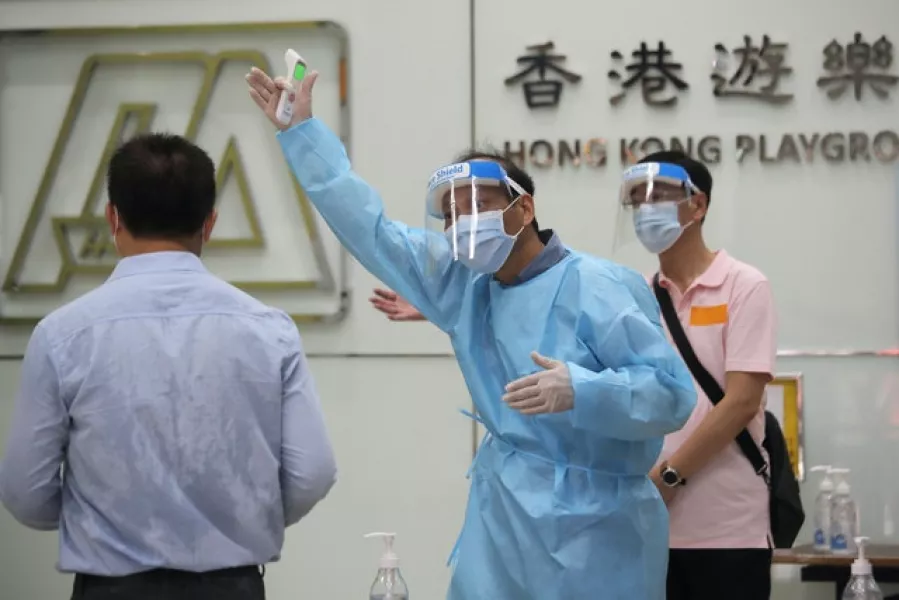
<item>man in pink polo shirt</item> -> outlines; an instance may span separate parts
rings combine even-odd
[[[678,432],[666,436],[660,461],[651,474],[670,511],[670,552],[667,600],[762,600],[770,597],[771,584],[770,571],[772,555],[769,528],[769,493],[765,480],[758,475],[734,439],[746,427],[767,461],[762,445],[765,430],[764,389],[774,374],[776,351],[776,315],[770,284],[760,271],[729,256],[724,250],[711,251],[703,239],[703,224],[711,200],[712,176],[706,167],[681,152],[669,151],[648,155],[639,162],[656,164],[655,171],[673,164],[688,177],[681,186],[659,178],[650,186],[644,183],[629,190],[636,236],[648,250],[659,255],[661,287],[668,292],[687,337],[701,363],[724,390],[724,398],[715,406],[697,383],[698,402],[687,424]]]

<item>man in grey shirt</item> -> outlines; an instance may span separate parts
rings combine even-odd
[[[107,216],[121,260],[104,285],[45,317],[35,329],[27,349],[7,448],[0,464],[0,500],[18,521],[36,530],[60,530],[59,570],[76,574],[73,600],[129,599],[254,600],[265,598],[260,565],[279,559],[286,527],[299,521],[330,491],[337,474],[316,391],[294,322],[282,311],[266,306],[206,271],[198,256],[216,221],[214,164],[202,150],[179,136],[155,134],[130,139],[109,162]]]

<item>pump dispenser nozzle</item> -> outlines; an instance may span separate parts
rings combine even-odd
[[[829,473],[833,475],[836,484],[835,487],[836,494],[843,494],[848,495],[851,491],[851,487],[848,480],[848,476],[851,471],[849,468],[831,468]]]
[[[382,538],[384,542],[385,548],[380,560],[380,568],[393,569],[397,568],[399,564],[399,560],[393,549],[396,533],[390,533],[376,532],[367,534],[363,537],[368,538]]]
[[[866,557],[865,550],[869,537],[860,536],[855,538],[855,542],[858,550],[858,557],[853,563],[851,569],[852,575],[872,575],[872,567],[870,562]]]
[[[819,472],[823,472],[824,476],[821,481],[819,489],[821,491],[829,492],[834,490],[834,482],[831,476],[833,469],[832,465],[819,465],[811,468],[810,472],[814,473]]]
[[[873,576],[871,563],[866,555],[867,537],[858,536],[853,539],[858,554],[857,559],[852,563],[851,576],[842,594],[842,600],[884,600],[884,596]]]
[[[377,532],[366,534],[364,538],[382,538],[384,542],[384,551],[379,562],[379,571],[371,588],[369,596],[370,600],[408,600],[408,590],[399,568],[399,560],[393,549],[393,545],[396,535],[392,533]]]

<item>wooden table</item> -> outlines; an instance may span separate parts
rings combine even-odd
[[[855,556],[843,556],[815,551],[812,545],[801,545],[788,550],[775,550],[773,562],[777,564],[801,566],[801,581],[806,582],[831,582],[835,584],[835,599],[840,600],[851,575],[850,568]],[[866,548],[866,555],[872,564],[874,576],[878,583],[899,583],[899,545],[870,544]],[[889,598],[899,599],[898,595]]]

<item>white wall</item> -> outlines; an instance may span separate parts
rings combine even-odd
[[[829,103],[815,87],[823,45],[834,37],[846,42],[859,30],[871,41],[884,34],[899,43],[899,5],[889,0],[872,0],[856,11],[856,5],[797,0],[788,7],[773,0],[739,4],[694,0],[678,3],[653,0],[634,5],[576,1],[475,0],[476,83],[475,140],[501,146],[504,140],[718,134],[728,141],[737,133],[769,134],[895,129],[899,89],[891,102]],[[341,482],[328,502],[290,536],[282,564],[271,570],[268,580],[272,599],[292,597],[303,583],[322,598],[359,597],[365,592],[377,553],[356,538],[370,528],[396,528],[413,593],[422,598],[440,598],[449,572],[443,567],[462,513],[467,484],[463,477],[471,446],[470,425],[454,411],[466,404],[466,394],[451,358],[338,358],[343,354],[446,354],[447,343],[427,325],[392,325],[370,313],[365,298],[374,281],[358,268],[352,272],[353,304],[349,318],[338,327],[305,328],[304,336],[319,382],[342,467]],[[352,155],[357,169],[382,191],[393,217],[419,222],[422,183],[429,171],[470,144],[469,13],[468,2],[334,0],[328,3],[260,2],[244,5],[196,0],[177,3],[177,11],[160,11],[160,1],[0,1],[0,27],[10,29],[70,26],[326,19],[340,22],[350,34]],[[707,227],[713,242],[763,269],[773,281],[782,323],[780,348],[823,351],[899,347],[899,219],[895,168],[861,164],[761,165],[751,158],[739,167],[733,152],[725,149],[722,164],[712,169],[717,182]],[[805,373],[806,465],[823,462],[852,466],[864,531],[876,539],[899,541],[884,530],[884,509],[899,516],[899,485],[889,476],[899,421],[890,419],[899,409],[899,365],[896,358],[801,357],[781,359],[780,370]],[[606,169],[532,169],[538,184],[538,212],[542,225],[555,227],[570,245],[596,254],[610,254],[619,163],[613,152]],[[796,95],[794,106],[781,108],[712,101],[708,76],[714,42],[736,45],[744,34],[765,34],[789,43],[793,75],[783,81]],[[684,65],[691,90],[668,114],[644,109],[635,92],[614,111],[605,99],[614,92],[606,77],[612,48],[627,54],[643,39],[651,45],[663,38]],[[49,578],[55,553],[53,537],[27,533],[0,514],[0,581],[13,581],[14,597],[62,597],[65,578]],[[525,110],[520,91],[503,86],[525,45],[543,42],[551,38],[572,69],[585,76],[578,88],[566,87],[559,111],[537,116]],[[799,586],[795,569],[778,569],[777,598],[832,598],[828,585]],[[20,353],[28,332],[0,331],[0,353]],[[11,388],[16,365],[0,365],[0,390]],[[0,394],[0,432],[8,421],[9,393]],[[625,251],[619,258],[644,269],[651,263]],[[393,471],[396,485],[374,486],[382,473]],[[392,445],[380,444],[382,428],[390,428]],[[810,498],[814,488],[806,481],[803,492]]]
[[[371,530],[395,529],[409,585],[418,598],[438,598],[445,592],[449,573],[445,565],[461,522],[468,485],[465,475],[471,456],[471,424],[457,409],[468,406],[467,395],[452,358],[326,358],[347,353],[448,353],[448,343],[428,326],[396,327],[372,316],[365,301],[374,281],[360,270],[354,270],[352,316],[338,328],[309,328],[302,333],[312,361],[338,455],[340,480],[329,500],[289,535],[282,562],[268,571],[269,596],[275,600],[293,598],[298,592],[323,598],[364,597],[375,574],[380,548],[360,537]],[[381,190],[392,214],[414,223],[422,217],[418,202],[424,185],[409,173],[427,173],[469,144],[469,102],[467,77],[446,90],[444,72],[467,73],[468,6],[440,16],[440,27],[421,27],[444,5],[420,0],[391,3],[391,11],[367,1],[317,3],[257,2],[249,4],[210,2],[168,2],[169,9],[156,0],[140,2],[0,2],[0,28],[23,29],[54,27],[238,21],[288,21],[325,19],[339,22],[349,32],[352,150],[356,168]],[[26,532],[5,514],[0,515],[0,598],[65,598],[69,578],[52,575],[57,545],[53,536]],[[0,445],[6,434],[17,370],[15,363],[4,362],[0,376]],[[0,330],[0,354],[22,353],[28,331]],[[441,117],[408,124],[410,114],[423,105]],[[394,11],[412,24],[399,35],[395,32]],[[35,149],[35,161],[43,164],[50,148]]]

